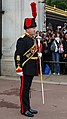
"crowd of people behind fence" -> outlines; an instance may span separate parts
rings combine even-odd
[[[36,31],[38,32],[36,32],[36,36],[37,36],[39,32],[39,35],[43,38],[41,39],[42,49],[42,61],[43,59],[42,63],[42,66],[43,74],[55,74],[53,75],[57,74],[58,75],[63,74],[67,74],[67,24],[65,24],[63,28],[60,26],[57,27],[56,31],[53,31],[48,25],[46,28],[46,34],[43,32]]]

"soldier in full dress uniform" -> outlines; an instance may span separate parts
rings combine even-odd
[[[24,28],[26,31],[24,35],[22,36],[20,36],[20,37],[17,41],[15,55],[16,72],[19,76],[20,75],[21,80],[20,93],[20,98],[21,110],[21,114],[22,114],[29,117],[33,117],[35,113],[36,115],[37,111],[37,110],[32,109],[30,106],[29,94],[32,81],[33,77],[37,75],[38,75],[38,56],[37,49],[37,45],[33,37],[33,36],[35,33],[35,27],[37,26],[34,18],[25,18],[24,23]]]

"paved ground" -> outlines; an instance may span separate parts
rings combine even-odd
[[[37,114],[32,118],[35,119],[67,119],[67,75],[60,76],[54,75],[56,76],[51,75],[45,76],[44,74],[43,78],[44,84],[45,103],[44,105],[42,104],[41,91],[41,86],[40,82],[39,77],[35,77],[32,84],[31,91],[31,97],[30,102],[31,100],[31,106],[36,109],[38,110],[38,114]],[[0,76],[0,119],[26,119],[28,118],[20,114],[20,108],[19,95],[20,79],[15,77],[10,77]],[[27,119],[33,119],[31,118],[27,117],[29,118]]]

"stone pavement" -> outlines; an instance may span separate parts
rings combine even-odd
[[[45,103],[43,106],[42,102],[41,89],[41,85],[39,77],[34,77],[34,78],[31,89],[31,97],[30,99],[32,108],[34,108],[38,110],[38,114],[37,114],[33,117],[32,118],[26,117],[20,114],[20,108],[19,95],[20,81],[19,77],[12,77],[0,76],[0,119],[28,119],[26,118],[30,119],[34,118],[32,119],[67,119],[67,75],[63,75],[59,76],[55,75],[43,75],[44,91]]]

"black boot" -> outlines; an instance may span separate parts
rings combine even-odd
[[[36,110],[32,109],[28,110],[33,114],[37,114],[39,112]]]
[[[33,117],[34,116],[31,112],[27,110],[25,113],[21,113],[21,114],[26,116],[29,117]]]

